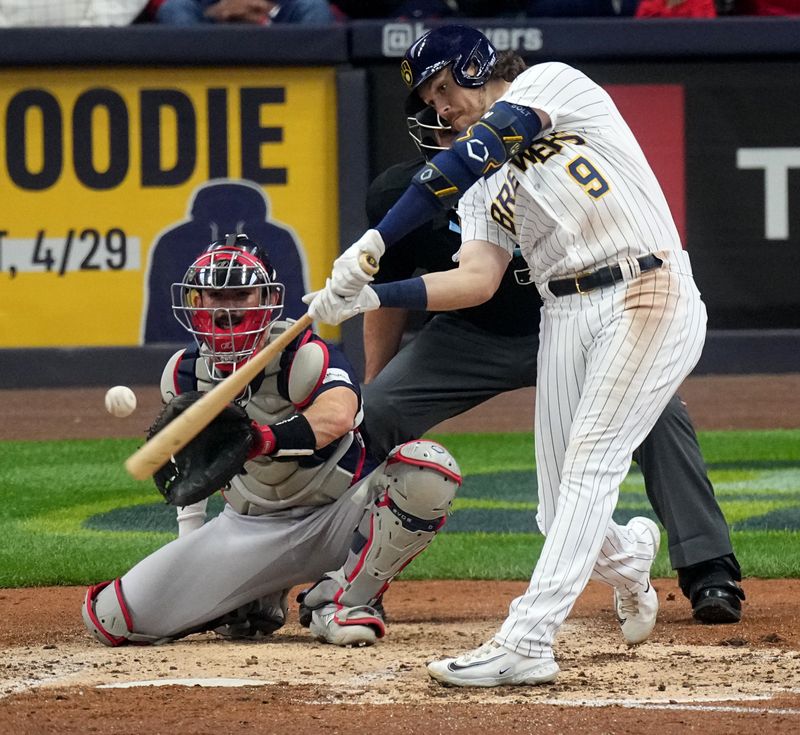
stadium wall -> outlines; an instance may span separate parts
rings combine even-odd
[[[213,230],[235,225],[209,210],[250,202],[237,216],[255,236],[281,242],[276,265],[294,298],[286,305],[289,317],[301,313],[300,292],[320,286],[336,253],[364,229],[363,200],[369,180],[387,166],[415,154],[403,122],[404,89],[397,71],[397,56],[427,27],[421,23],[358,22],[329,28],[170,28],[148,25],[110,29],[0,29],[0,192],[0,387],[156,382],[164,358],[181,338],[162,298],[164,287],[153,274],[170,271],[172,281]],[[475,20],[499,48],[516,50],[530,63],[557,58],[574,64],[605,86],[625,114],[664,186],[709,309],[709,338],[697,373],[795,372],[800,354],[800,217],[800,133],[795,118],[800,105],[800,18],[723,18],[712,21],[544,20],[526,24]],[[351,360],[361,365],[360,326],[355,319],[339,330],[324,328],[325,337],[342,340]]]

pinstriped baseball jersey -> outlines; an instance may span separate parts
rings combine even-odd
[[[563,63],[552,62],[535,65],[518,76],[500,100],[545,111],[552,123],[528,149],[507,162],[499,172],[474,184],[462,199],[458,208],[462,223],[462,241],[487,240],[511,252],[517,243],[539,283],[658,250],[680,250],[680,240],[663,193],[637,141],[606,91],[579,71]]]
[[[463,241],[480,240],[498,245],[511,254],[518,244],[543,298],[535,411],[535,442],[538,489],[537,523],[546,538],[527,591],[511,603],[508,616],[494,640],[526,656],[551,658],[554,637],[589,578],[599,579],[627,595],[646,594],[650,589],[648,573],[658,544],[642,524],[617,525],[612,519],[620,483],[627,474],[634,449],[650,431],[669,400],[699,358],[705,335],[706,313],[663,194],[635,138],[605,91],[580,72],[559,62],[533,66],[515,79],[500,100],[545,112],[552,122],[534,143],[495,173],[471,187],[459,204]],[[547,283],[619,263],[615,284],[556,297]],[[642,273],[637,257],[653,255],[661,266]]]

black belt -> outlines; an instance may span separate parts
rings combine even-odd
[[[616,264],[601,268],[591,273],[566,279],[553,280],[548,283],[548,287],[551,293],[558,297],[577,293],[584,294],[596,289],[611,285],[624,279],[621,266]],[[663,264],[662,260],[654,255],[645,255],[637,259],[642,273],[658,268]]]

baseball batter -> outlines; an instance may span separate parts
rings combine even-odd
[[[611,522],[620,484],[629,469],[631,457],[699,357],[705,338],[706,313],[662,192],[640,148],[607,93],[578,70],[561,63],[543,63],[526,70],[511,83],[490,77],[497,54],[482,33],[463,26],[446,26],[427,33],[408,49],[400,71],[413,93],[463,135],[424,166],[387,216],[338,258],[327,286],[311,300],[311,311],[322,320],[336,322],[379,305],[450,310],[482,303],[496,290],[517,245],[525,257],[543,301],[539,351],[535,429],[539,502],[537,521],[546,539],[527,591],[511,603],[507,619],[491,641],[470,652],[428,664],[429,674],[441,682],[463,686],[548,683],[559,675],[552,648],[558,630],[590,577],[611,585],[624,639],[631,644],[645,641],[654,626],[659,602],[648,575],[659,544],[659,530],[649,519],[635,518],[624,527]],[[386,247],[459,198],[462,244],[458,269],[371,287],[357,265],[362,252],[379,258]]]
[[[539,312],[542,304],[528,267],[517,249],[493,298],[477,307],[431,315],[404,347],[398,349],[409,312],[399,309],[378,309],[364,314],[365,384],[361,387],[365,408],[364,426],[374,458],[381,462],[395,445],[424,434],[436,425],[502,392],[536,385],[536,359],[539,343],[539,320],[514,318],[517,314]],[[641,469],[647,496],[666,533],[671,562],[695,618],[706,624],[736,623],[741,619],[741,571],[732,547],[729,527],[715,496],[687,407],[676,393],[633,457]],[[455,211],[449,210],[404,238],[384,254],[374,283],[392,282],[413,276],[418,268],[426,272],[448,270],[458,266],[451,259],[461,246]],[[372,182],[366,199],[369,222],[376,226],[407,187],[425,160],[415,159],[388,168]],[[422,152],[443,150],[442,139],[447,132],[429,108],[408,119]],[[500,53],[492,75],[505,77],[524,61],[512,52]],[[424,123],[427,139],[417,133]]]
[[[120,578],[88,588],[82,617],[88,630],[104,645],[163,643],[197,631],[212,630],[235,636],[257,636],[273,632],[285,622],[287,590],[295,585],[323,579],[305,596],[303,621],[317,639],[339,645],[369,645],[385,634],[380,599],[394,576],[430,543],[442,525],[461,479],[457,463],[439,443],[413,440],[394,449],[383,463],[369,472],[358,427],[362,416],[358,384],[350,365],[340,352],[307,330],[265,368],[227,413],[245,418],[245,458],[223,492],[227,504],[219,516],[203,524],[205,498],[220,486],[202,487],[204,480],[240,449],[225,443],[235,426],[227,423],[217,436],[213,423],[199,436],[201,451],[193,441],[183,452],[193,453],[190,462],[177,461],[156,474],[156,483],[172,492],[181,482],[202,492],[181,510],[182,526],[179,538],[148,556]],[[177,318],[195,338],[195,346],[176,352],[164,369],[161,384],[167,418],[214,386],[285,329],[288,323],[279,321],[284,293],[265,251],[243,235],[231,235],[212,245],[190,266],[181,282],[173,285],[173,309]],[[161,415],[154,429],[167,422]]]

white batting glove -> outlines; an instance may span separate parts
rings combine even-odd
[[[385,252],[385,245],[379,232],[374,229],[368,229],[364,235],[340,255],[334,262],[331,278],[333,291],[340,296],[354,296],[365,286],[373,280],[373,276],[364,272],[359,261],[361,255],[365,253],[378,261]]]
[[[380,300],[375,290],[368,286],[364,286],[355,297],[343,297],[333,292],[331,279],[327,279],[325,289],[307,294],[302,298],[303,302],[309,305],[308,312],[314,320],[320,321],[332,325],[336,325],[360,313],[380,308]]]

